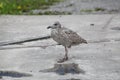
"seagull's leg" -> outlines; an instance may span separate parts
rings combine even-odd
[[[65,54],[64,58],[63,58],[58,61],[57,62],[61,63],[68,60],[68,50],[66,46],[65,47]]]
[[[65,47],[65,58],[63,59],[68,60],[68,50],[66,46]]]

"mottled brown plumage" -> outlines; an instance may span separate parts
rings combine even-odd
[[[69,48],[74,45],[77,45],[83,43],[87,43],[87,41],[79,36],[77,33],[67,28],[60,26],[62,25],[58,22],[55,22],[53,25],[48,27],[48,29],[51,28],[51,36],[53,39],[54,40],[58,43],[64,46],[65,48],[65,53],[66,51],[65,56],[62,60],[59,61],[61,62],[65,62],[63,61],[68,60],[68,54],[67,56],[68,52],[67,48]]]

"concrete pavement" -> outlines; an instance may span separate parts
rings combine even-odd
[[[56,21],[60,21],[64,26],[71,29],[75,31],[89,42],[88,44],[82,44],[78,46],[73,47],[69,50],[69,54],[70,58],[69,62],[73,62],[79,64],[79,67],[85,71],[85,74],[79,74],[73,75],[69,74],[65,75],[62,76],[55,73],[42,73],[38,71],[40,70],[47,69],[53,67],[53,66],[59,58],[64,56],[64,49],[63,47],[58,45],[54,46],[50,46],[44,49],[40,47],[36,47],[24,48],[26,46],[42,46],[46,45],[57,44],[52,39],[48,39],[46,40],[29,42],[21,44],[4,46],[4,47],[0,46],[0,48],[6,48],[15,47],[11,49],[8,49],[0,50],[0,69],[3,70],[10,70],[23,72],[32,74],[34,76],[30,77],[23,77],[18,79],[21,80],[63,80],[73,78],[83,80],[120,80],[120,29],[119,31],[120,23],[120,15],[115,15],[105,14],[103,15],[74,15],[48,16],[9,16],[11,15],[4,16],[0,16],[0,43],[3,43],[13,41],[18,41],[29,38],[40,37],[45,36],[50,34],[50,31],[46,29],[46,27],[52,24]],[[6,80],[16,80],[16,78],[6,77],[2,77]],[[22,47],[20,48],[14,48],[16,47]]]

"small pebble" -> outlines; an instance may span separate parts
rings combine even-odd
[[[94,26],[94,24],[90,24],[90,26]]]

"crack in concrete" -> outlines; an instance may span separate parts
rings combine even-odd
[[[34,45],[32,46],[16,46],[12,47],[6,46],[1,46],[0,49],[1,50],[16,49],[29,48],[39,48],[46,49],[47,47],[59,45],[61,44],[51,44],[53,45],[47,45],[43,46],[39,45],[35,46]],[[90,40],[89,39],[88,44],[91,43],[101,43],[115,41],[116,42],[120,41],[120,38],[116,38],[118,39],[109,39],[111,40],[107,39],[97,40],[96,41]]]

